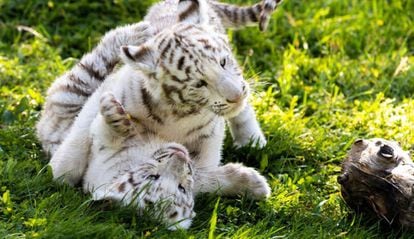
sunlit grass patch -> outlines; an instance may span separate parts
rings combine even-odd
[[[267,177],[273,193],[267,201],[257,202],[239,197],[229,198],[204,195],[197,197],[195,210],[197,215],[190,230],[170,232],[156,222],[141,216],[132,208],[93,201],[79,189],[55,183],[47,167],[48,157],[44,155],[36,138],[34,126],[44,103],[46,89],[56,77],[74,65],[81,55],[91,49],[106,31],[121,24],[139,21],[144,16],[146,9],[156,0],[140,1],[68,1],[32,0],[13,1],[2,0],[0,7],[0,237],[53,238],[63,237],[82,238],[204,238],[212,237],[225,238],[390,238],[398,237],[410,238],[413,232],[387,231],[378,222],[368,221],[350,212],[342,201],[336,180],[342,160],[353,141],[358,138],[383,137],[400,141],[405,149],[412,149],[414,144],[414,29],[414,1],[398,0],[346,1],[340,0],[318,1],[286,0],[272,18],[267,32],[262,33],[254,27],[239,31],[233,30],[229,32],[237,58],[244,68],[244,74],[253,87],[252,103],[269,143],[263,150],[248,146],[237,150],[231,144],[231,139],[226,139],[223,153],[225,162],[237,161],[259,169]],[[248,3],[253,1],[233,0],[228,2]]]

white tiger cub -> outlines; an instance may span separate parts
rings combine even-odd
[[[109,199],[114,199],[127,205],[134,204],[140,209],[150,206],[160,206],[154,215],[168,225],[170,229],[187,228],[191,225],[191,219],[196,215],[193,211],[194,202],[193,191],[193,166],[186,148],[182,145],[174,143],[168,143],[148,135],[141,135],[136,129],[137,122],[132,122],[128,114],[111,93],[105,92],[100,99],[100,112],[91,124],[90,135],[92,143],[90,155],[91,160],[83,180],[83,187],[85,192],[91,192],[94,200]]]
[[[107,33],[95,49],[83,57],[77,65],[56,80],[48,90],[48,96],[40,119],[37,125],[37,134],[45,151],[52,155],[69,132],[74,120],[87,100],[113,70],[119,61],[119,49],[121,45],[139,45],[154,34],[179,22],[192,22],[209,21],[216,31],[223,32],[225,27],[240,27],[258,22],[261,30],[266,29],[270,15],[282,0],[265,0],[251,6],[241,7],[215,1],[177,0],[165,0],[151,7],[143,22],[118,28]],[[243,124],[252,117],[245,117],[255,113],[249,105],[243,113],[233,119],[229,119],[229,126],[236,145],[241,146],[248,143],[254,138],[261,147],[265,145],[266,141],[257,123],[252,122],[247,124]]]
[[[140,123],[135,126],[141,135],[151,135],[169,142],[176,142],[185,146],[194,162],[195,192],[218,192],[224,194],[247,194],[254,198],[268,197],[270,190],[265,179],[254,170],[237,164],[230,164],[220,167],[222,141],[224,137],[225,117],[235,116],[245,107],[250,88],[244,81],[236,60],[233,56],[225,35],[213,32],[206,26],[198,26],[190,24],[178,24],[172,28],[163,31],[140,46],[122,46],[122,57],[127,64],[111,75],[86,103],[65,140],[55,153],[50,161],[55,179],[61,177],[69,184],[76,184],[81,179],[87,165],[91,142],[89,135],[91,124],[98,112],[99,99],[104,92],[111,90],[135,121]]]

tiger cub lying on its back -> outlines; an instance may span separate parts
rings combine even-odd
[[[129,115],[111,93],[104,93],[100,100],[100,112],[91,124],[90,135],[92,143],[90,155],[91,160],[85,173],[83,181],[84,192],[92,192],[93,200],[110,199],[115,199],[127,205],[134,203],[139,209],[148,206],[156,206],[162,202],[156,216],[163,219],[171,229],[180,228],[188,228],[194,215],[193,208],[194,204],[193,193],[193,166],[186,148],[182,145],[175,143],[168,143],[149,135],[141,135],[137,130],[137,123],[132,121]]]

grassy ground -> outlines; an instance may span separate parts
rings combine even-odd
[[[414,99],[414,0],[374,0],[366,1],[348,0],[309,1],[287,0],[274,15],[268,32],[262,34],[255,28],[229,33],[239,60],[244,66],[245,75],[255,86],[253,101],[270,144],[263,150],[251,148],[233,149],[230,138],[226,140],[224,155],[225,161],[237,161],[259,168],[269,180],[273,191],[271,198],[265,202],[255,202],[240,198],[221,198],[216,208],[217,197],[209,195],[198,197],[196,204],[197,218],[189,231],[169,232],[155,222],[136,215],[133,209],[92,201],[78,189],[56,184],[51,180],[51,175],[45,166],[48,162],[34,134],[34,127],[44,100],[45,91],[55,77],[71,67],[81,55],[92,47],[104,32],[118,25],[139,21],[153,0],[94,0],[90,1],[0,0],[0,197],[0,237],[17,238],[131,238],[135,237],[162,238],[204,238],[216,236],[226,238],[377,238],[412,237],[412,232],[382,229],[380,224],[353,215],[342,202],[336,180],[341,162],[354,139],[361,137],[384,137],[400,141],[408,150],[414,146]]]

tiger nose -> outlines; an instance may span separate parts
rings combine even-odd
[[[177,156],[178,160],[185,162],[187,161],[188,157],[188,155],[187,154],[182,152],[183,151],[176,151],[172,153],[176,156]]]
[[[243,94],[241,93],[237,93],[239,94],[234,94],[233,96],[226,98],[226,102],[229,103],[237,103],[241,102],[243,98]]]
[[[185,162],[189,161],[189,157],[188,152],[187,152],[184,150],[180,148],[172,146],[172,147],[169,148],[175,151],[172,153],[181,161]]]

